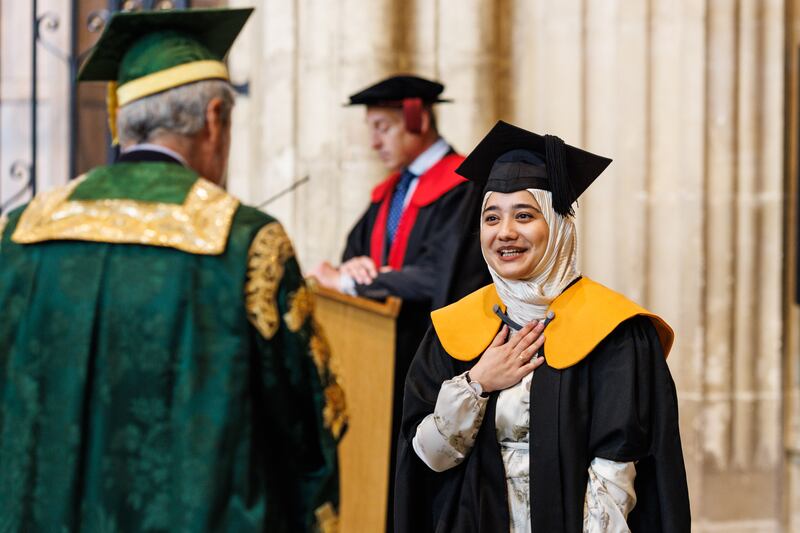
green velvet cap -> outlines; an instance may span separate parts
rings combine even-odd
[[[252,8],[238,9],[206,9],[168,10],[115,13],[108,22],[90,55],[79,71],[78,81],[116,81],[120,85],[144,76],[186,63],[201,60],[222,60],[225,56],[252,12]]]

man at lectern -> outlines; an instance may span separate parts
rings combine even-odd
[[[459,299],[491,281],[477,242],[480,201],[480,191],[454,171],[464,160],[439,133],[433,108],[435,104],[450,101],[440,98],[445,86],[437,82],[410,75],[397,75],[381,81],[350,96],[349,105],[366,105],[366,123],[370,133],[371,145],[391,174],[373,190],[369,207],[349,234],[340,267],[322,263],[312,273],[323,285],[349,294],[378,299],[395,296],[404,300],[397,324],[394,418],[392,437],[393,456],[402,408],[402,392],[406,373],[417,347],[430,323],[429,311]]]
[[[17,532],[105,531],[279,532],[330,531],[336,520],[338,481],[335,441],[345,420],[341,391],[328,366],[326,343],[313,319],[309,297],[288,237],[276,219],[238,202],[221,187],[229,150],[234,94],[223,59],[251,12],[249,8],[115,14],[79,74],[80,81],[112,81],[110,111],[117,111],[122,154],[116,164],[95,168],[67,185],[39,195],[0,222],[0,492],[0,531]]]

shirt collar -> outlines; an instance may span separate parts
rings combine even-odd
[[[123,150],[122,153],[129,153],[137,151],[153,151],[165,154],[173,158],[179,162],[184,166],[188,168],[189,166],[187,162],[183,156],[173,150],[158,144],[150,143],[139,143]]]
[[[451,149],[450,145],[441,136],[435,142],[422,153],[408,166],[408,170],[417,176],[422,175],[443,158]]]

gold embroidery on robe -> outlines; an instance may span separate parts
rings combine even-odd
[[[259,230],[250,247],[248,255],[247,281],[245,286],[246,308],[249,319],[264,338],[271,339],[279,329],[280,317],[276,297],[280,282],[283,276],[285,262],[294,255],[292,245],[282,226],[277,222],[271,222]]]
[[[68,200],[74,189],[84,180],[84,176],[54,190],[36,196],[22,214],[12,237],[13,242],[28,244],[52,240],[71,240],[152,245],[172,248],[190,253],[206,255],[218,255],[224,252],[233,218],[239,201],[206,179],[199,178],[189,191],[183,204],[148,202],[125,199]]]
[[[305,285],[289,296],[289,310],[283,317],[289,330],[293,332],[298,332],[302,327],[308,317],[312,315],[314,306],[313,295]]]
[[[347,423],[348,418],[346,410],[346,405],[344,392],[341,387],[336,381],[332,381],[324,390],[325,400],[325,405],[323,411],[323,416],[325,427],[329,429],[335,440],[339,440]]]
[[[315,515],[317,522],[317,531],[320,533],[338,533],[339,529],[339,518],[333,506],[330,502],[327,502],[315,510]]]
[[[326,373],[329,367],[330,357],[330,349],[327,340],[322,332],[321,327],[315,322],[313,325],[314,332],[310,342],[310,346],[313,359],[318,371],[319,375],[322,376]]]
[[[325,403],[323,410],[323,418],[325,427],[329,429],[336,440],[340,438],[348,420],[344,391],[338,382],[338,371],[335,359],[332,356],[328,341],[325,337],[320,325],[315,320],[312,325],[313,333],[310,343],[312,357],[316,366],[323,384],[327,384],[324,391]]]

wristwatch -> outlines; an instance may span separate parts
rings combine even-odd
[[[468,370],[465,374],[466,381],[476,394],[481,397],[485,397],[489,396],[484,394],[483,389],[480,383],[476,381],[471,380]]]

